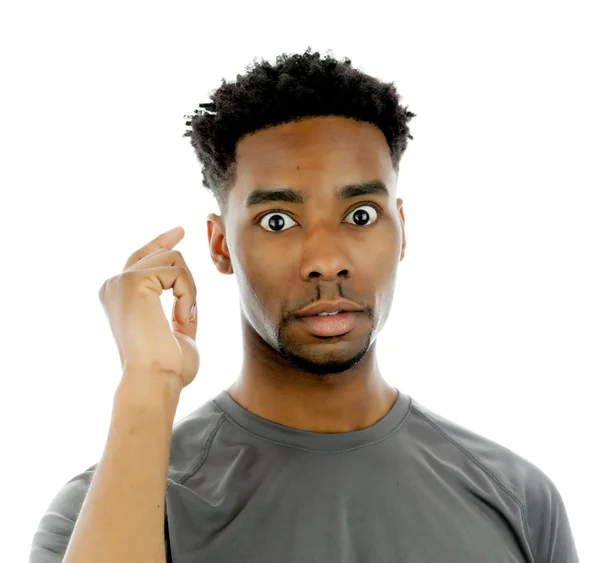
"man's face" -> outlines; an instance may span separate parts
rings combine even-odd
[[[393,299],[398,262],[403,258],[405,242],[402,200],[395,199],[397,175],[393,169],[386,140],[380,129],[372,124],[335,116],[313,118],[297,123],[283,124],[245,137],[238,143],[236,152],[237,180],[229,195],[226,223],[220,216],[210,215],[214,228],[209,225],[212,257],[221,273],[235,272],[239,285],[243,319],[267,345],[305,371],[322,374],[342,372],[357,364],[367,353],[389,315]],[[357,326],[344,336],[326,339],[315,337],[295,315],[301,309],[319,300],[336,300],[341,298],[352,300],[365,310],[357,315]],[[247,206],[247,198],[257,189],[277,190],[284,188],[302,192],[305,203],[274,201]],[[384,184],[390,194],[374,193],[344,199],[335,198],[337,189],[348,184],[358,184],[376,180]]]

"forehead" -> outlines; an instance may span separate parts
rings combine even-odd
[[[388,144],[382,131],[373,124],[337,116],[306,118],[299,122],[288,123],[261,130],[242,139],[236,146],[237,190],[239,197],[257,185],[273,185],[289,184],[295,180],[299,182],[337,184],[348,183],[362,179],[380,178],[384,182],[393,181],[391,174],[393,170]]]

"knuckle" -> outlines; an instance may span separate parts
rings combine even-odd
[[[153,282],[154,280],[153,276],[148,276],[146,272],[134,270],[125,272],[118,277],[118,283],[121,292],[126,293],[136,292],[140,290],[142,286],[143,286],[149,282]]]
[[[113,283],[122,284],[127,282],[127,280],[131,279],[131,277],[132,271],[128,270],[120,273],[111,279]]]
[[[110,279],[108,283],[108,291],[119,291],[121,292],[131,284],[131,282],[135,275],[135,271],[131,270],[127,270],[118,274]]]

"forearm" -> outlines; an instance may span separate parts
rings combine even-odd
[[[164,540],[164,503],[173,423],[182,386],[157,375],[138,374],[123,378],[114,396],[112,416],[105,448],[94,475],[72,534],[63,563],[130,563],[135,562],[164,563],[166,559]]]

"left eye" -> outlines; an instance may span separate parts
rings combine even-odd
[[[355,220],[362,221],[358,226],[372,225],[373,221],[362,223],[363,220],[367,222],[370,214],[363,210],[363,208],[368,208],[375,209],[377,216],[379,212],[376,207],[372,205],[362,205],[352,210],[346,217],[352,216]],[[264,228],[263,223],[266,218],[270,216],[286,216],[293,222],[294,222],[288,214],[282,211],[273,211],[266,214],[261,218],[260,223],[261,227]],[[274,230],[270,230],[264,229],[270,232],[279,232],[286,229],[279,228]],[[269,225],[269,220],[265,223],[272,229],[275,225]],[[275,224],[280,223],[279,221],[275,221]]]
[[[366,207],[369,208],[374,209],[376,210],[378,216],[378,212],[377,210],[374,206],[370,205],[363,205],[361,206],[356,208],[351,211],[347,216],[351,216],[354,217],[355,213],[362,209]],[[358,217],[362,218],[361,219],[361,220],[366,216],[364,215],[369,215],[365,212],[363,211],[358,214]],[[364,224],[359,225],[364,227]],[[366,224],[371,224],[372,222],[371,220],[371,222]]]

